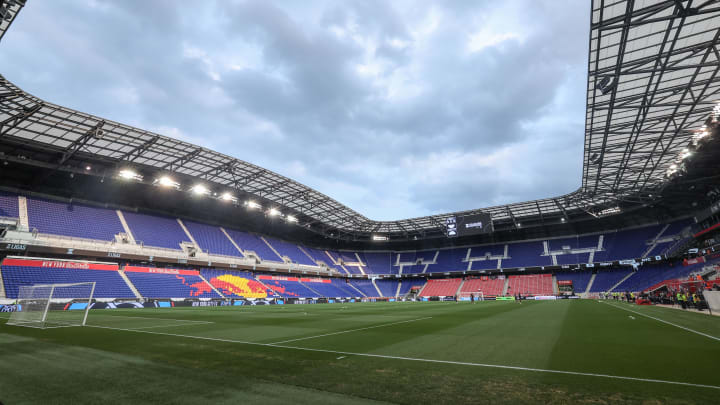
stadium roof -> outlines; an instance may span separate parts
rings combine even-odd
[[[25,163],[52,166],[53,170],[69,170],[67,165],[76,154],[90,155],[117,168],[131,166],[144,173],[173,173],[203,181],[217,191],[233,190],[239,195],[258,198],[299,219],[299,225],[336,238],[366,238],[375,233],[396,238],[420,238],[444,235],[445,218],[483,212],[491,214],[494,223],[517,227],[530,222],[540,223],[566,221],[613,211],[614,207],[631,204],[643,205],[658,197],[684,148],[701,134],[702,126],[718,102],[720,52],[717,47],[720,33],[720,8],[715,1],[593,0],[588,65],[587,103],[583,176],[581,189],[563,196],[452,213],[392,221],[373,221],[318,191],[269,170],[206,148],[53,104],[28,94],[0,76],[0,141],[60,152],[60,161],[47,162],[36,156],[4,157],[22,159]],[[25,0],[0,0],[0,41],[24,4]]]

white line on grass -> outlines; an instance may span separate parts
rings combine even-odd
[[[330,333],[323,334],[314,336],[291,339],[277,342],[269,343],[270,345],[274,345],[286,343],[303,340],[311,339],[328,336],[341,334],[371,329],[389,326],[406,323],[418,321],[427,319],[431,319],[433,317],[423,317],[423,318],[394,322],[378,325],[360,328]]]
[[[306,351],[328,353],[343,355],[401,360],[456,365],[492,368],[547,373],[593,377],[634,381],[667,384],[720,390],[720,386],[691,383],[665,380],[623,376],[558,370],[543,369],[491,364],[452,361],[417,358],[364,353],[359,353],[307,348],[264,343],[251,342],[228,339],[207,337],[140,330],[87,325],[91,327],[132,332],[176,337],[196,339],[229,343],[234,343]]]
[[[176,321],[180,322],[203,323],[213,323],[215,322],[207,321],[190,320],[180,319],[161,318],[155,317],[130,316],[122,315],[100,314],[92,314],[99,316],[118,317],[127,318],[142,319],[161,320]]]
[[[619,309],[634,313],[648,318],[653,319],[666,324],[697,334],[720,342],[720,338],[707,334],[698,331],[679,325],[669,322],[659,318],[648,315],[629,309],[625,308],[615,305],[607,303],[610,306]]]
[[[157,328],[171,327],[188,326],[199,325],[210,324],[214,322],[210,322],[202,323],[194,322],[192,323],[184,323],[165,325],[158,325],[143,327],[142,327],[133,328],[139,330]]]

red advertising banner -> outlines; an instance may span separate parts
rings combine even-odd
[[[261,280],[265,280],[296,281],[312,283],[331,283],[331,279],[315,278],[301,278],[284,276],[262,275],[258,275],[257,278]]]
[[[686,259],[683,261],[683,265],[686,266],[694,264],[703,263],[705,262],[705,258],[701,256],[701,257],[694,258],[690,259]]]
[[[557,283],[560,286],[569,285],[573,285],[573,284],[572,280],[558,280]]]
[[[118,271],[118,264],[107,264],[93,263],[78,261],[47,260],[37,259],[22,259],[6,258],[2,263],[3,266],[12,266],[35,267],[65,269],[76,269],[97,270]]]
[[[126,266],[123,270],[126,272],[151,273],[159,274],[182,275],[192,275],[196,276],[199,275],[199,271],[194,270],[170,269],[162,268],[142,267],[134,266]]]
[[[277,276],[265,275],[260,275],[256,278],[263,280],[277,280],[296,281],[300,281],[300,279],[296,277]]]
[[[301,282],[318,283],[331,283],[331,280],[329,279],[317,278],[301,278],[300,280]]]

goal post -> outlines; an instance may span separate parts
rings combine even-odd
[[[20,286],[16,302],[18,311],[12,312],[6,325],[22,326],[40,328],[82,326],[86,324],[89,311],[94,294],[96,282],[82,282],[80,283],[49,284]]]
[[[470,301],[471,299],[471,295],[475,295],[474,296],[475,301],[484,301],[484,295],[482,291],[477,291],[473,292],[461,292],[460,295],[460,299],[463,301]]]

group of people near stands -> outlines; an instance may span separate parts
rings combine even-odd
[[[684,309],[694,308],[700,311],[709,308],[702,293],[706,287],[701,285],[693,291],[681,287],[676,290],[671,289],[660,291],[660,290],[648,293],[640,293],[638,298],[633,292],[604,292],[599,295],[604,299],[628,302],[633,304],[639,298],[650,300],[651,303],[678,306]],[[712,291],[720,291],[720,286],[717,284],[713,284]]]
[[[611,299],[617,301],[634,302],[636,301],[636,297],[635,293],[631,292],[602,292],[600,294],[601,298],[606,299]]]
[[[660,291],[649,294],[649,298],[652,303],[671,305],[675,306],[675,305],[679,306],[683,309],[687,309],[694,308],[698,310],[709,308],[702,293],[705,289],[701,287],[694,291],[690,291],[684,288],[680,288],[676,290]],[[717,285],[712,289],[719,292],[720,290]]]

